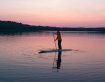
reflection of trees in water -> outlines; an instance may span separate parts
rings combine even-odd
[[[16,32],[10,31],[12,32],[0,32],[0,36],[31,36],[29,35],[34,36],[52,36],[53,30],[52,32],[50,31],[51,32],[47,31],[41,31],[29,32]]]

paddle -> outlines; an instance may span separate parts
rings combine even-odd
[[[53,65],[52,69],[53,67],[54,69],[54,63],[56,60],[56,51],[55,53]],[[55,38],[54,33],[53,32],[54,41],[56,50],[57,50]]]
[[[56,50],[57,50],[55,38],[54,34],[53,32],[54,41]]]

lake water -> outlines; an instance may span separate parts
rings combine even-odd
[[[34,32],[32,33],[28,33],[8,34],[0,34],[0,82],[105,82],[105,35],[104,33],[90,32],[61,32],[62,36],[62,45],[63,49],[72,49],[72,51],[62,52],[45,53],[39,54],[39,51],[42,50],[46,50],[55,49],[54,37],[53,36],[52,32]],[[56,45],[57,47],[57,43],[56,41]]]

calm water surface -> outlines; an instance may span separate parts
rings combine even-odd
[[[47,53],[39,54],[39,51],[42,50],[46,50],[55,49],[54,37],[53,36],[52,32],[37,32],[33,33],[29,33],[12,34],[1,34],[0,37],[0,82],[105,82],[105,34],[94,32],[61,32],[62,34],[62,40],[63,38],[62,45],[63,49],[73,49],[72,51],[64,52],[51,53]]]

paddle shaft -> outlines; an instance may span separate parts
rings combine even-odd
[[[56,50],[57,50],[57,48],[55,38],[54,34],[53,32],[54,41]],[[53,65],[53,69],[54,67],[54,63],[56,60],[56,51],[55,53]]]
[[[53,34],[55,46],[56,50],[57,50],[55,39],[55,38],[54,34]]]

